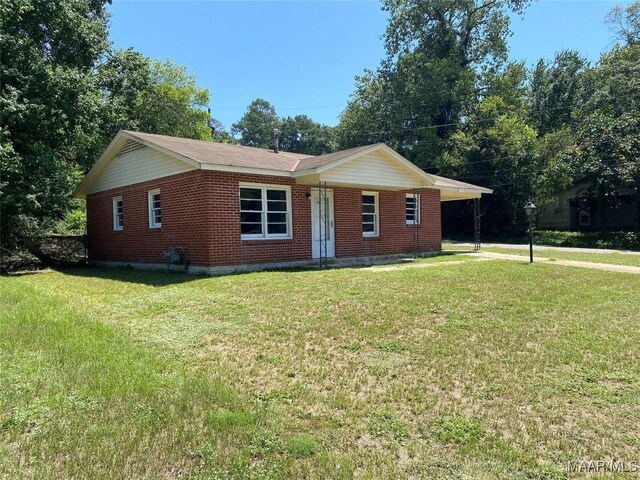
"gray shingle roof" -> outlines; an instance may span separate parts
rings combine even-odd
[[[124,131],[132,137],[156,145],[203,164],[222,165],[227,166],[242,167],[291,172],[299,172],[309,170],[327,165],[371,148],[379,144],[363,146],[323,155],[315,156],[285,152],[276,153],[272,150],[175,137],[129,131]],[[492,191],[478,186],[436,175],[432,175],[435,180],[434,186],[479,190],[488,192]]]
[[[200,163],[207,164],[266,169],[282,171],[292,171],[298,160],[309,157],[308,155],[283,152],[276,153],[272,150],[198,140],[129,131],[125,132],[131,136],[153,144],[184,156]]]
[[[130,131],[124,131],[131,136],[146,141],[201,163],[207,164],[266,169],[294,172],[311,169],[327,165],[354,154],[372,147],[373,145],[364,146],[318,156],[312,156],[281,151],[276,153],[272,150],[183,138]]]

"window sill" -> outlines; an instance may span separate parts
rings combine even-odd
[[[267,242],[272,243],[288,243],[292,241],[294,237],[277,237],[255,238],[241,238],[242,244],[258,244]]]
[[[363,239],[369,239],[373,240],[378,239],[380,238],[379,234],[375,235],[362,235]]]

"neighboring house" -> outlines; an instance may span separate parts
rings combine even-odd
[[[266,264],[292,265],[311,262],[314,258],[365,257],[441,250],[440,201],[478,198],[492,190],[426,173],[384,144],[370,145],[316,157],[262,149],[127,131],[120,131],[77,188],[74,196],[87,199],[87,225],[89,260],[91,264],[161,267],[168,260],[187,264],[190,271],[211,273],[260,268]]]
[[[596,199],[589,191],[589,184],[585,179],[577,182],[566,190],[559,192],[551,203],[540,208],[537,219],[537,228],[544,229],[582,231],[601,230],[603,226],[603,218]],[[636,228],[638,220],[638,212],[633,200],[633,190],[626,188],[620,188],[612,206],[605,213],[607,230],[624,230]]]

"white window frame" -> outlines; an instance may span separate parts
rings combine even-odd
[[[362,197],[366,195],[367,196],[373,196],[375,209],[374,210],[374,232],[365,232],[363,229],[362,233],[363,237],[379,237],[379,192],[367,191],[362,191],[361,196],[361,210],[364,204]],[[365,222],[361,221],[361,225],[363,226]],[[361,213],[364,214],[364,212]]]
[[[421,217],[420,212],[421,211],[420,194],[413,194],[409,193],[405,195],[405,219],[407,225],[419,225],[421,221]],[[410,220],[406,219],[407,215],[406,199],[410,199],[415,199],[414,212],[414,219]]]
[[[123,203],[122,196],[112,198],[112,202],[113,224],[113,231],[123,231],[124,227]],[[118,202],[122,203],[122,210],[119,214],[117,207]],[[121,220],[118,223],[118,217]]]
[[[262,230],[261,234],[241,234],[241,240],[261,240],[284,239],[293,239],[293,234],[292,219],[291,186],[267,184],[245,183],[239,183],[238,196],[240,202],[242,188],[247,188],[260,189],[261,193],[262,211],[261,210]],[[285,213],[286,216],[287,234],[268,234],[268,228],[267,215],[268,211],[267,194],[267,190],[275,190],[284,191],[286,196],[286,206],[287,210],[285,212],[279,211],[270,213]],[[241,205],[240,205],[240,216],[242,212]]]
[[[156,228],[161,228],[163,222],[156,223],[155,218],[153,204],[153,196],[161,193],[160,189],[155,189],[148,192],[148,210],[149,228],[153,229]],[[160,211],[160,216],[162,216],[162,198],[160,199],[161,205],[159,209]]]

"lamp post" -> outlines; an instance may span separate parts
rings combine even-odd
[[[525,211],[529,220],[529,235],[530,257],[530,263],[534,262],[533,261],[533,236],[532,231],[533,219],[537,206],[530,200],[525,206]]]

